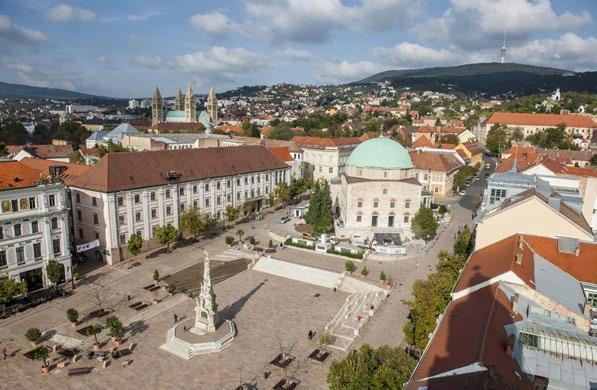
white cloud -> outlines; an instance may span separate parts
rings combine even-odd
[[[430,18],[414,27],[413,31],[421,38],[429,40],[446,45],[466,49],[479,49],[491,45],[495,47],[501,43],[503,32],[507,33],[508,44],[517,45],[525,42],[535,34],[550,32],[567,32],[571,30],[578,30],[591,24],[591,15],[586,11],[572,13],[568,11],[558,14],[553,10],[550,0],[452,0],[452,6],[446,10],[442,16],[435,18]]]
[[[331,83],[336,83],[356,81],[364,78],[384,70],[389,69],[380,64],[374,63],[367,61],[360,61],[352,63],[345,61],[341,61],[339,62],[325,62],[318,65],[315,77],[322,82]]]
[[[424,46],[415,43],[403,42],[389,48],[377,47],[373,48],[373,53],[382,59],[384,63],[397,67],[413,67],[443,65],[452,65],[458,63],[464,63],[471,59],[467,56],[452,50],[442,49],[436,49]]]
[[[292,60],[307,61],[311,60],[315,58],[314,54],[307,50],[300,49],[296,49],[289,47],[277,53],[277,56],[283,59]]]
[[[242,28],[239,24],[233,21],[220,11],[213,11],[213,12],[202,14],[195,14],[189,18],[189,24],[196,29],[219,37],[223,37],[235,32],[241,32]]]
[[[508,61],[528,63],[562,68],[574,70],[594,70],[597,66],[597,37],[592,37],[583,38],[573,33],[567,33],[556,39],[540,39],[534,40],[522,46],[511,48],[508,53]]]
[[[95,19],[95,14],[93,11],[77,7],[75,7],[65,3],[62,3],[51,8],[47,11],[45,15],[48,20],[55,22],[80,21],[90,21]]]
[[[5,15],[0,15],[0,42],[17,45],[24,44],[35,44],[42,43],[47,41],[47,36],[42,32],[22,27],[12,23],[9,17]]]
[[[103,23],[126,22],[139,22],[151,19],[155,17],[163,15],[164,13],[151,11],[152,12],[148,12],[137,14],[132,14],[122,15],[107,17],[100,19],[99,22]]]
[[[159,56],[140,56],[134,59],[134,63],[140,66],[151,68],[167,67],[190,74],[201,75],[209,75],[220,74],[227,78],[231,78],[235,75],[242,74],[260,69],[267,66],[267,62],[265,57],[261,55],[243,48],[225,48],[216,46],[204,51],[200,51],[179,55],[172,58],[166,58]]]

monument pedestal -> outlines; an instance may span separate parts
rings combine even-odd
[[[215,332],[200,335],[196,333],[193,328],[185,330],[185,324],[179,324],[169,329],[167,333],[167,341],[160,348],[188,360],[195,356],[209,353],[220,352],[232,343],[236,334],[236,328],[234,323],[229,320],[224,320],[218,327]]]

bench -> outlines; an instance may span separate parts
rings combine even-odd
[[[129,308],[133,308],[133,309],[137,307],[138,306],[142,305],[142,303],[143,302],[139,301],[135,303],[134,303],[131,305],[129,305]]]
[[[68,369],[68,376],[73,376],[84,375],[90,373],[93,369],[93,367],[82,367],[78,368]]]

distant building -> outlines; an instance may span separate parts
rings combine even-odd
[[[65,144],[57,145],[53,144],[49,145],[41,145],[29,144],[27,145],[16,145],[8,146],[7,149],[9,156],[14,160],[20,161],[24,158],[31,157],[55,161],[68,162],[70,161],[70,157],[73,152],[73,147],[69,144]]]
[[[172,123],[201,123],[209,132],[217,122],[217,101],[215,91],[212,87],[208,96],[207,107],[207,111],[197,111],[197,101],[195,96],[189,83],[184,99],[180,90],[178,90],[174,103],[174,110],[165,110],[164,103],[160,92],[157,86],[152,99],[152,128],[163,122]]]
[[[130,99],[128,102],[128,109],[133,110],[139,107],[139,103],[138,101],[134,99]]]
[[[497,124],[504,124],[511,132],[520,131],[524,138],[542,131],[548,128],[554,128],[562,125],[566,125],[566,134],[570,136],[578,134],[587,139],[590,139],[597,128],[597,123],[590,116],[573,114],[541,114],[523,113],[501,112],[495,112],[485,122],[483,139],[485,139],[491,127]]]
[[[306,136],[296,136],[291,140],[303,150],[303,162],[304,166],[303,173],[306,178],[317,179],[321,178],[330,179],[337,177],[344,172],[345,165],[351,153],[361,142],[359,138],[354,137],[332,138],[326,138]]]

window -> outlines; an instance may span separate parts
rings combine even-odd
[[[100,236],[98,232],[96,232],[98,231],[94,232],[95,239],[98,240],[100,239]]]
[[[198,202],[197,200],[193,200],[193,208],[197,209],[198,207]]]
[[[34,243],[33,246],[33,251],[34,259],[40,259],[42,256],[41,248],[41,244],[39,243]]]
[[[404,220],[404,223],[409,223],[409,216],[410,215],[406,214],[404,216],[403,222]]]
[[[221,205],[221,196],[217,196],[216,200],[216,204],[219,205]]]
[[[269,180],[269,174],[266,174],[265,177],[265,181],[268,182]]]
[[[124,200],[122,196],[119,196],[117,199],[117,203],[118,207],[122,207],[124,203]]]
[[[361,215],[357,215],[356,220],[356,222],[360,222],[362,221],[362,217]]]
[[[155,201],[156,199],[156,195],[155,191],[152,191],[150,194],[150,199],[151,201]]]
[[[25,261],[24,251],[24,247],[19,247],[17,248],[16,249],[16,255],[17,263],[20,264],[24,263]]]
[[[157,208],[152,208],[151,211],[151,218],[153,219],[157,218]]]
[[[237,193],[237,200],[240,200],[241,198],[241,193],[239,190]]]
[[[207,198],[205,200],[205,207],[210,207],[210,200],[211,199]]]
[[[125,215],[122,215],[122,214],[118,216],[118,221],[120,225],[124,225],[125,223]]]
[[[392,215],[391,214],[388,218],[388,227],[393,227],[394,225],[394,216]]]
[[[82,221],[82,211],[79,209],[76,210],[77,219],[78,221]]]
[[[391,200],[393,201],[390,201],[390,208],[394,208],[395,206],[395,201]]]
[[[220,181],[216,182],[216,189],[219,190],[220,190],[221,186],[220,182],[218,182]]]
[[[248,184],[248,177],[245,177],[244,179],[244,183],[245,185]]]
[[[120,234],[119,239],[120,241],[120,245],[125,245],[126,243],[126,234],[122,233],[124,234]]]
[[[182,202],[179,206],[180,211],[183,212],[185,209],[185,204],[183,203]]]
[[[171,215],[171,206],[166,206],[166,215],[169,215],[167,216]]]
[[[227,189],[231,188],[231,180],[227,180],[226,184],[226,188],[229,188]]]
[[[31,224],[31,233],[38,233],[39,231],[39,225],[38,221],[32,221]],[[2,238],[1,236],[0,238]]]
[[[136,204],[140,203],[140,196],[139,194],[135,194],[134,197],[134,203]]]
[[[92,206],[97,206],[97,199],[96,197],[92,197]]]
[[[185,191],[184,187],[180,187],[179,190],[179,195],[182,196],[183,196],[185,192],[184,189]]]
[[[193,185],[192,188],[192,192],[193,194],[197,194],[197,185]]]
[[[329,167],[328,172],[329,173],[333,173],[333,167]]]
[[[587,295],[587,302],[591,307],[596,308],[597,308],[597,292],[588,292]]]
[[[371,225],[372,227],[376,227],[378,223],[378,217],[377,215],[373,215],[371,218]]]
[[[78,229],[78,234],[80,239],[83,239],[84,237],[83,231],[82,229]]]
[[[363,202],[359,200],[357,203],[357,207],[361,208],[363,204]]]
[[[80,193],[76,193],[75,198],[76,202],[79,203],[81,202],[80,195]]]
[[[519,332],[519,337],[521,344],[530,346],[535,348],[539,346],[538,340],[539,336],[531,334],[524,332]]]
[[[7,260],[6,251],[2,250],[1,252],[0,250],[0,268],[3,268],[7,266]]]
[[[405,200],[405,205],[404,207],[408,209],[409,207],[410,209],[410,200],[406,199],[408,200]]]
[[[98,223],[99,225],[99,220],[98,215],[99,214],[95,213],[93,215],[93,224],[97,225]]]
[[[254,176],[251,176],[251,184],[254,184],[255,183]]]
[[[383,175],[385,179],[387,176],[387,171],[384,171]]]
[[[32,197],[33,198],[29,198],[29,208],[31,209],[35,209],[36,207],[36,198]]]
[[[168,189],[166,191],[166,197],[168,200],[171,196],[171,191],[172,190]]]
[[[140,211],[136,211],[135,214],[135,220],[136,222],[140,222],[141,220],[141,213]]]
[[[226,200],[227,202],[231,202],[231,195],[229,192],[226,196]]]
[[[20,237],[22,235],[22,231],[21,226],[20,224],[15,224],[14,227],[14,236],[16,237]]]
[[[0,227],[0,239],[4,239],[3,229],[4,228]]]
[[[237,184],[238,187],[241,183],[240,180],[240,178],[237,178],[236,180]]]
[[[53,230],[58,229],[58,219],[55,217],[54,216],[51,220],[51,229]]]
[[[387,188],[383,188],[382,192],[384,195],[388,193],[388,192]]]
[[[48,198],[49,206],[51,207],[55,206],[55,195],[49,195]]]
[[[61,255],[61,244],[60,239],[54,239],[52,243],[53,247],[53,254],[56,255]]]
[[[205,192],[209,192],[209,185],[207,182],[204,186],[204,190]]]
[[[378,201],[376,200],[374,200],[373,205],[374,208],[377,208],[378,206]]]

